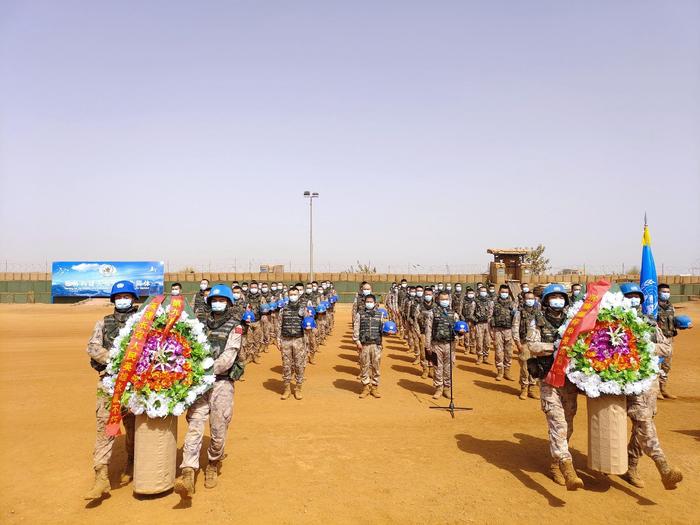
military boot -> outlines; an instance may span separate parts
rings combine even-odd
[[[568,491],[574,491],[580,488],[583,488],[583,482],[576,472],[574,468],[572,460],[562,460],[559,465],[561,472],[564,477],[566,486]]]
[[[308,360],[309,364],[316,364],[315,358],[315,354],[314,353],[310,353],[308,357]]]
[[[284,390],[281,396],[281,400],[285,400],[289,398],[291,394],[291,387],[289,383],[285,383],[284,388]]]
[[[451,397],[451,387],[444,387],[443,390],[442,394],[444,398],[450,399]]]
[[[124,470],[121,475],[121,484],[127,484],[133,480],[134,461],[133,457],[127,458],[127,463]]]
[[[510,372],[510,368],[505,368],[504,371],[504,378],[508,381],[513,381],[514,379]]]
[[[663,399],[673,400],[677,399],[677,396],[671,394],[666,390],[665,385],[660,387],[660,389],[659,394],[663,396]]]
[[[502,381],[504,376],[504,373],[502,368],[498,368],[497,371],[497,373],[495,379],[497,381]]]
[[[562,474],[558,461],[553,461],[550,466],[550,474],[555,483],[562,486],[566,485],[564,476]]]
[[[526,400],[528,396],[528,391],[527,387],[522,387],[519,395],[519,399],[522,400]]]
[[[432,379],[433,377],[434,379],[434,367],[430,366],[428,369],[428,377]]]
[[[375,398],[381,398],[381,394],[378,386],[373,386],[370,391],[371,395]]]
[[[360,398],[364,398],[368,396],[370,393],[370,386],[369,384],[365,384],[359,396]]]
[[[108,477],[108,469],[107,465],[102,465],[95,468],[95,478],[93,486],[90,490],[84,497],[85,500],[93,500],[98,499],[105,495],[109,494],[111,489],[110,483]]]
[[[439,399],[441,396],[443,392],[443,387],[439,386],[440,387],[437,387],[435,392],[432,397],[434,399]]]
[[[493,364],[488,360],[488,356],[483,356],[482,362],[484,365],[488,365]]]
[[[413,365],[417,365],[420,364],[420,357],[418,356],[416,356],[414,360],[411,364]]]
[[[620,477],[630,484],[636,487],[640,488],[644,488],[645,484],[639,475],[637,471],[637,465],[631,461],[628,464],[628,471]]]
[[[421,375],[421,379],[427,379],[429,374],[428,367],[423,367],[423,370]]]
[[[210,461],[205,469],[205,480],[204,484],[205,488],[213,488],[217,486],[217,482],[219,463],[218,461]]]
[[[300,400],[303,398],[302,391],[302,385],[300,384],[295,385],[294,394],[295,399]]]
[[[475,363],[475,365],[480,365],[483,361],[483,356],[481,355],[477,355]]]
[[[256,364],[260,364],[261,360],[260,361],[260,357],[258,354],[254,354],[252,358],[253,363]]]
[[[678,483],[682,481],[683,477],[681,472],[677,469],[669,466],[665,458],[655,459],[655,463],[661,475],[662,483],[667,490],[671,490],[675,489]]]
[[[183,499],[187,499],[191,498],[195,492],[195,472],[193,468],[189,467],[182,468],[181,476],[176,480],[174,488],[175,492],[179,494]]]
[[[531,384],[528,388],[528,397],[538,400],[540,399],[540,396],[537,390],[537,387]]]

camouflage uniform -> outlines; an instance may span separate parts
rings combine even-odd
[[[382,335],[381,328],[383,323],[380,314],[373,310],[362,309],[355,315],[353,325],[353,341],[362,345],[362,349],[359,352],[360,376],[360,380],[363,385],[370,385],[376,388],[379,384],[380,376],[380,367],[382,347]]]
[[[491,340],[490,335],[489,324],[493,311],[494,303],[489,297],[485,298],[479,297],[475,299],[475,303],[473,316],[475,325],[476,339],[476,343],[477,361],[480,358],[487,363],[489,352],[489,347]]]
[[[461,315],[461,319],[468,323],[469,331],[464,337],[465,341],[465,354],[467,351],[467,345],[469,349],[469,353],[476,354],[476,325],[474,315],[476,303],[476,299],[467,297],[465,296],[462,302]]]
[[[506,372],[510,370],[513,350],[513,318],[517,310],[517,308],[511,299],[503,299],[499,297],[493,304],[492,316],[490,320],[490,325],[493,331],[495,342],[495,365],[497,370]]]
[[[529,343],[536,343],[541,341],[540,331],[544,324],[544,318],[542,312],[535,306],[531,307],[524,305],[516,312],[513,321],[513,338],[518,344],[520,351],[518,356],[520,365],[519,383],[522,389],[526,389],[537,384],[537,379],[532,376],[529,371],[527,365],[527,360],[531,358]]]
[[[102,385],[101,380],[105,373],[106,366],[109,361],[109,351],[120,330],[131,316],[137,312],[137,307],[132,307],[128,312],[117,312],[106,316],[96,324],[87,346],[87,352],[90,357],[91,366],[99,372],[100,376],[97,386],[96,413],[96,437],[93,455],[93,467],[96,471],[101,466],[109,465],[115,438],[104,433],[109,416],[109,400],[102,392]],[[134,414],[123,409],[122,416],[122,422],[126,431],[127,464],[133,466],[135,421]]]
[[[287,385],[290,383],[294,374],[297,385],[301,385],[304,380],[304,374],[307,357],[307,351],[304,342],[304,331],[301,326],[302,321],[306,314],[305,307],[300,305],[296,307],[289,303],[286,307],[280,310],[280,322],[278,328],[277,336],[281,352],[283,373],[282,371],[283,382]]]
[[[628,460],[630,468],[636,468],[641,457],[644,453],[654,460],[666,459],[660,445],[654,421],[657,410],[656,401],[658,389],[655,381],[650,390],[640,395],[627,396],[627,413],[632,422],[632,429],[628,449]]]
[[[205,322],[209,312],[209,308],[206,302],[204,291],[200,290],[194,295],[193,301],[194,307],[194,312],[197,318],[201,322]]]
[[[455,360],[454,351],[453,353],[454,338],[453,323],[459,319],[458,315],[449,308],[445,308],[441,306],[437,306],[426,313],[425,324],[425,339],[426,347],[431,349],[437,359],[434,375],[434,386],[438,388],[442,387],[451,388],[451,370]]]
[[[419,308],[416,314],[416,324],[420,335],[419,346],[419,355],[422,368],[425,370],[432,368],[432,363],[428,361],[426,353],[427,348],[426,341],[426,320],[429,314],[431,314],[434,307],[434,302],[427,303],[424,299],[420,303]]]
[[[318,328],[309,329],[304,331],[304,339],[305,345],[309,359],[313,359],[313,358],[318,350],[318,342],[317,338]],[[318,303],[313,292],[309,294],[304,293],[300,297],[300,302],[307,306],[311,306],[316,307]]]
[[[661,392],[665,394],[666,386],[670,372],[672,363],[672,355],[673,349],[672,347],[673,339],[677,334],[677,329],[675,326],[675,309],[671,302],[659,300],[657,320],[658,326],[666,340],[668,347],[666,352],[660,365],[661,372],[659,375],[659,383]]]
[[[247,323],[246,333],[244,343],[244,354],[251,360],[257,360],[262,350],[263,342],[263,326],[260,321],[262,316],[261,307],[261,298],[260,294],[249,294],[246,295],[247,307],[254,313],[256,321]]]
[[[272,311],[265,314],[261,314],[260,323],[261,321],[262,341],[262,350],[266,352],[275,335],[272,320]],[[261,303],[269,304],[273,299],[273,294],[269,291],[258,293],[261,297]]]
[[[219,462],[223,457],[227,431],[233,414],[234,384],[228,375],[237,358],[242,342],[242,327],[232,311],[221,317],[215,317],[211,313],[207,320],[208,339],[215,359],[213,369],[216,379],[211,389],[195,400],[186,413],[188,428],[184,441],[181,467],[198,469],[200,452],[206,421],[209,420],[211,438],[208,449],[208,462]]]

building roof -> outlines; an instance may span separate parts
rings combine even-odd
[[[531,250],[519,248],[502,249],[498,249],[492,248],[494,249],[487,249],[487,253],[495,255],[527,255]]]

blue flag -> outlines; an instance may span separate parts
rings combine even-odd
[[[642,259],[639,286],[644,295],[643,312],[656,318],[658,307],[658,281],[656,269],[651,247],[651,241],[649,231],[646,222],[646,215],[645,220],[642,247]]]

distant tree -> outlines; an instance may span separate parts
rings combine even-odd
[[[532,274],[537,275],[545,274],[547,270],[551,268],[549,259],[544,256],[545,246],[541,244],[534,248],[528,248],[529,252],[525,257],[525,262],[530,265]]]
[[[357,264],[357,269],[351,265],[344,273],[359,273],[376,274],[377,272],[376,267],[373,267],[368,264],[361,264],[358,259]]]
[[[195,273],[195,269],[192,267],[186,267],[181,269],[176,273]]]
[[[632,266],[627,272],[628,275],[638,275],[640,274],[640,270],[638,266]]]

